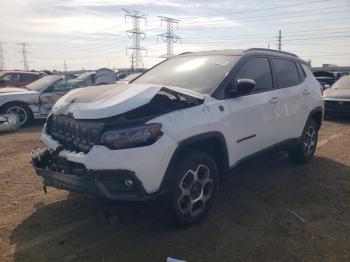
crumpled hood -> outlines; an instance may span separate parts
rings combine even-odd
[[[70,92],[57,101],[52,110],[53,114],[58,115],[71,115],[77,119],[97,119],[110,117],[124,113],[149,103],[152,99],[163,87],[158,85],[140,84],[117,84],[113,85],[105,85],[80,88]],[[200,99],[204,99],[204,95],[179,88],[171,87],[165,87],[176,92]]]
[[[16,94],[25,93],[25,94],[29,93],[33,93],[35,91],[31,91],[24,88],[10,87],[6,87],[4,88],[0,88],[0,95],[5,94]]]
[[[324,91],[324,96],[325,98],[336,99],[350,99],[350,89],[341,89],[329,88]]]

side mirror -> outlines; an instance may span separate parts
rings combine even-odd
[[[256,84],[254,80],[250,79],[238,79],[236,83],[236,89],[234,93],[236,95],[245,95],[250,93],[254,91],[255,89]]]

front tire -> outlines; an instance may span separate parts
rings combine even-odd
[[[32,118],[32,113],[30,109],[25,104],[19,103],[12,103],[5,105],[2,111],[5,113],[10,114],[14,114],[18,115],[20,122],[20,126],[22,126],[28,123]]]
[[[168,216],[173,223],[178,226],[183,227],[189,226],[203,218],[208,212],[213,202],[219,186],[219,172],[215,161],[211,156],[203,152],[193,151],[185,154],[178,162],[174,170],[170,173],[170,178],[166,185],[168,193],[166,199],[164,208]]]
[[[315,120],[311,119],[307,124],[303,132],[301,140],[298,145],[295,149],[289,151],[289,156],[292,161],[298,163],[305,163],[309,161],[313,156],[316,150],[317,143],[318,137],[318,126]]]

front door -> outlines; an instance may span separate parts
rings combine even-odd
[[[281,109],[281,102],[278,89],[274,89],[274,84],[270,62],[268,57],[252,57],[242,66],[234,80],[243,79],[253,79],[256,83],[256,87],[255,91],[247,95],[225,99],[224,104],[227,109],[227,113],[223,114],[221,121],[223,121],[225,135],[230,153],[230,161],[231,165],[244,158],[271,146],[279,142],[279,133],[281,125],[280,111]]]
[[[67,85],[67,84],[65,80],[60,80],[45,90],[40,96],[40,115],[45,116],[47,116],[51,111],[53,106],[56,102],[57,100],[63,96],[72,89]]]

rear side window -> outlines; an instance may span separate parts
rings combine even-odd
[[[273,88],[273,83],[271,69],[270,64],[268,58],[262,57],[255,57],[257,58],[252,58],[246,63],[243,66],[239,71],[236,77],[236,79],[251,79],[255,81],[256,83],[256,92],[264,91],[265,90],[269,90]]]
[[[33,74],[22,74],[21,77],[21,81],[34,81],[40,78],[38,77],[40,76]]]
[[[276,75],[277,85],[280,88],[284,88],[293,86],[298,85],[301,81],[300,82],[298,71],[295,62],[290,60],[275,58],[272,59]]]

